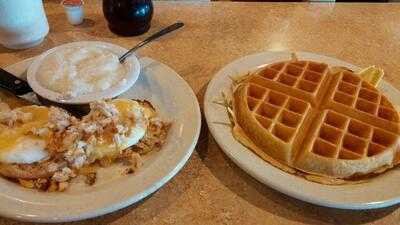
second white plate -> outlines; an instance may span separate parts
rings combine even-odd
[[[244,57],[234,61],[226,66],[217,73],[208,86],[204,101],[204,106],[205,116],[211,133],[224,152],[240,167],[252,176],[261,182],[281,192],[298,199],[322,206],[347,209],[366,209],[386,207],[400,202],[400,170],[396,169],[387,172],[373,179],[368,183],[337,186],[324,185],[312,182],[296,176],[286,173],[264,161],[237,141],[232,137],[231,128],[218,122],[230,123],[225,107],[214,103],[222,100],[221,92],[229,93],[232,82],[229,77],[236,76],[264,65],[279,61],[287,60],[291,59],[291,52],[265,52]],[[331,66],[345,66],[354,70],[359,70],[360,68],[349,63],[330,57],[304,52],[296,52],[299,59],[313,60],[327,63]],[[382,81],[379,88],[383,91],[394,104],[400,105],[400,92],[392,86],[386,82]]]

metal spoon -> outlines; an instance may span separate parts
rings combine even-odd
[[[135,46],[125,53],[120,57],[119,58],[120,63],[123,63],[128,56],[141,47],[158,38],[162,36],[180,28],[184,26],[184,23],[180,22],[177,22],[167,27],[152,35],[143,41],[139,43]]]

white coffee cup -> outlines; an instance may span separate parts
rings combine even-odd
[[[0,44],[1,44],[8,48],[15,49],[23,49],[32,47],[41,43],[49,31],[49,26],[43,6],[42,0],[0,0]]]

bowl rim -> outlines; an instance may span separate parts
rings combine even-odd
[[[37,73],[39,68],[49,55],[56,51],[70,47],[89,46],[96,46],[107,49],[120,56],[128,50],[120,46],[111,43],[98,41],[79,41],[77,42],[72,42],[52,48],[39,55],[28,68],[27,73],[27,80],[33,91],[40,96],[51,101],[63,104],[86,104],[97,100],[114,98],[123,93],[133,86],[133,85],[137,80],[139,76],[141,68],[139,61],[136,56],[133,54],[125,60],[124,64],[128,65],[128,73],[126,77],[126,82],[121,82],[105,90],[93,92],[87,94],[70,97],[60,93],[50,90],[43,86],[37,78]]]

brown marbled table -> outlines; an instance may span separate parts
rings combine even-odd
[[[177,71],[192,86],[201,104],[207,84],[215,73],[226,64],[237,58],[254,53],[269,50],[296,50],[309,51],[336,57],[360,66],[378,65],[384,68],[387,73],[385,79],[400,89],[400,68],[397,64],[400,60],[400,4],[320,4],[298,3],[248,3],[210,2],[155,2],[155,13],[150,33],[155,31],[178,20],[185,22],[185,28],[140,50],[140,55],[151,57],[168,65]],[[139,203],[119,211],[98,218],[74,223],[91,225],[104,224],[122,225],[139,224],[302,224],[400,224],[400,209],[396,206],[379,210],[353,211],[332,209],[311,205],[284,195],[260,183],[245,173],[224,155],[208,132],[204,123],[199,143],[189,161],[179,174],[153,195]],[[62,8],[57,1],[46,1],[45,6],[50,26],[50,32],[45,41],[39,46],[21,51],[14,51],[0,47],[0,67],[4,67],[64,43],[82,40],[98,40],[110,42],[128,48],[145,38],[148,34],[137,37],[119,37],[109,31],[102,13],[101,1],[87,0],[85,5],[86,19],[82,25],[76,27],[68,24]],[[0,224],[10,225],[20,223],[7,219],[0,218]]]

